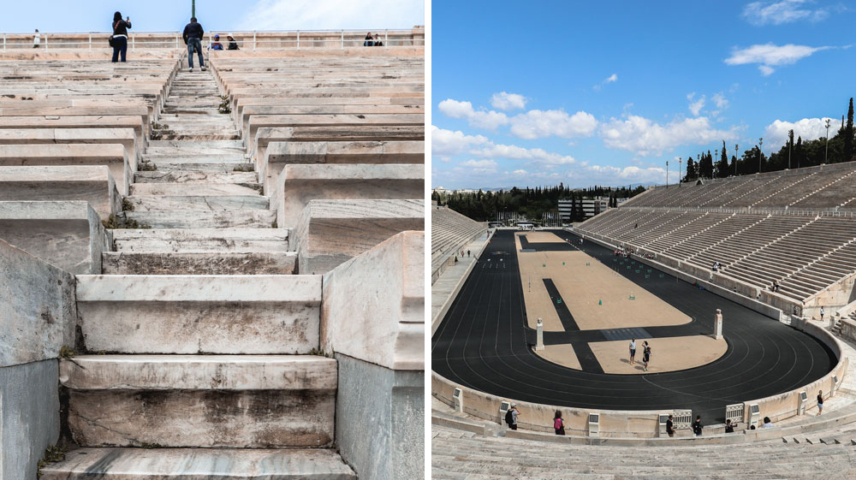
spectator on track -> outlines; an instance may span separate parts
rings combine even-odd
[[[646,340],[643,345],[643,371],[647,372],[648,370],[649,360],[650,362],[651,349]]]
[[[112,25],[113,32],[112,39],[113,52],[112,63],[117,63],[121,57],[121,62],[126,62],[127,42],[128,34],[127,30],[132,27],[128,16],[124,21],[120,12],[115,12]]]
[[[238,42],[235,39],[231,33],[227,36],[228,43],[228,50],[235,50],[235,51],[239,50]]]
[[[564,424],[561,411],[557,410],[554,417],[554,429],[556,435],[565,435]]]
[[[775,426],[774,425],[769,417],[764,417],[763,422],[764,422],[761,428],[772,428]]]
[[[818,411],[817,416],[819,416],[822,414],[823,404],[823,400],[822,391],[819,391],[817,397],[817,403]]]
[[[467,250],[467,257],[469,258],[471,255],[471,251],[469,250]]]
[[[200,23],[198,23],[196,17],[192,17],[189,24],[186,25],[183,34],[183,38],[188,50],[188,55],[189,71],[192,72],[194,67],[193,62],[193,57],[194,49],[197,53],[201,70],[206,72],[206,68],[204,64],[203,51],[201,41],[204,36],[204,30]]]
[[[33,48],[40,48],[40,37],[41,37],[40,33],[38,29],[35,29],[34,39],[33,44]]]
[[[634,365],[635,364],[635,360],[636,346],[635,338],[632,338],[630,344],[629,343],[630,359],[630,365]]]
[[[673,418],[673,415],[670,414],[666,423],[666,431],[669,437],[674,437],[675,434]]]
[[[703,426],[700,415],[697,415],[697,416],[694,423],[693,422],[692,428],[694,435],[698,437],[702,436]]]
[[[824,306],[821,306],[819,312],[821,321],[825,320],[824,319],[825,311],[823,307]]]
[[[733,424],[731,419],[728,419],[726,423],[725,429],[725,433],[733,433],[734,431],[735,424]]]
[[[369,31],[364,40],[364,45],[365,47],[369,47],[374,46],[374,43],[372,35]]]

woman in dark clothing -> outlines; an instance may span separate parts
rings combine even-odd
[[[128,33],[127,29],[131,28],[131,24],[129,18],[123,20],[120,12],[115,12],[112,26],[113,30],[113,51],[112,62],[115,63],[119,61],[120,53],[121,55],[121,62],[126,62],[126,58]]]
[[[372,36],[370,32],[366,35],[364,42],[364,47],[369,47],[374,46],[374,41]]]
[[[556,435],[565,435],[564,423],[562,418],[562,414],[560,410],[556,410],[554,418],[554,429]]]
[[[231,34],[230,33],[227,37],[228,43],[228,50],[239,50],[239,47],[237,42]]]

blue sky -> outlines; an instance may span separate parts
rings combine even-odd
[[[369,4],[347,0],[254,0],[248,1],[196,0],[196,14],[203,26],[211,30],[384,29],[408,29],[416,25],[424,25],[424,2],[420,0],[374,0]],[[154,0],[142,1],[88,0],[32,2],[8,0],[4,1],[0,18],[0,32],[15,33],[26,33],[38,28],[42,32],[84,32],[109,30],[113,13],[117,10],[130,17],[136,31],[175,31],[183,28],[190,18],[191,0]]]
[[[720,148],[725,139],[730,157],[738,143],[741,152],[754,146],[762,136],[766,153],[783,145],[789,128],[805,138],[817,138],[823,135],[822,118],[832,117],[836,126],[856,88],[856,1],[795,0],[691,2],[682,1],[538,2],[433,0],[432,10],[432,184],[449,188],[487,188],[564,183],[575,187],[665,182],[667,159],[672,183],[676,180],[677,158]]]

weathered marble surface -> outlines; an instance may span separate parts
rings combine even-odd
[[[43,260],[48,263],[73,274],[101,273],[101,253],[109,248],[109,240],[98,215],[87,202],[75,201],[66,202],[0,202],[0,238]]]
[[[230,210],[185,212],[181,211],[159,212],[125,212],[126,218],[132,219],[143,225],[147,225],[155,229],[180,229],[203,228],[238,228],[242,227],[261,228],[270,228],[276,221],[276,211],[255,209],[253,210]]]
[[[73,276],[36,258],[4,241],[0,240],[0,289],[0,326],[0,368],[19,364],[57,358],[62,345],[74,345],[74,329],[76,322],[76,306],[74,300],[74,280]]]
[[[78,275],[77,291],[78,309],[85,345],[89,350],[130,353],[211,353],[234,354],[305,354],[318,346],[321,293],[321,277],[308,275],[201,276],[100,276]]]
[[[142,183],[131,185],[131,195],[138,196],[153,195],[163,196],[261,196],[260,187],[245,186],[232,183],[224,183],[220,184],[214,183],[205,184],[187,183]]]
[[[295,228],[300,216],[307,203],[312,200],[365,199],[424,199],[424,165],[317,165],[299,164],[285,166],[278,180],[275,191],[271,198],[271,206],[277,210],[277,223],[280,228]]]
[[[307,390],[320,390],[335,391],[337,384],[337,365],[335,360],[319,356],[297,355],[278,356],[274,355],[84,355],[60,361],[60,383],[64,386],[76,390]]]
[[[294,235],[294,248],[298,253],[298,266],[301,274],[324,274],[349,259],[366,251],[399,232],[410,230],[424,230],[424,200],[311,200],[303,211]]]
[[[69,117],[67,116],[51,117],[26,116],[28,117],[0,117],[0,129],[12,128],[19,129],[57,129],[106,128],[132,128],[135,133],[135,141],[138,146],[146,145],[147,138],[145,138],[146,126],[141,121],[140,117],[128,116]]]
[[[165,447],[238,447],[242,448],[321,447],[331,446],[334,436],[335,392],[306,390],[90,390],[84,391],[70,390],[68,422],[74,439],[81,446],[139,446],[156,444]]]
[[[69,144],[63,145],[0,145],[0,166],[91,166],[100,165],[107,166],[115,182],[117,190],[123,194],[127,194],[130,176],[136,169],[136,165],[129,162],[124,146],[120,144],[90,145]]]
[[[136,142],[136,136],[132,128],[92,128],[40,129],[0,129],[0,144],[10,145],[15,144],[68,144],[72,143],[81,144],[122,144],[125,148],[129,159],[134,163],[138,162],[142,153]]]
[[[0,479],[35,479],[38,461],[42,458],[46,447],[53,444],[58,440],[60,432],[60,409],[57,379],[57,360],[44,360],[13,366],[0,366]],[[0,357],[6,348],[0,330]],[[5,292],[0,292],[0,300],[3,300],[4,310],[9,309],[4,297]],[[3,245],[0,241],[0,265],[3,261]],[[0,275],[0,287],[6,291],[2,275]],[[4,312],[0,312],[0,325],[4,325]]]
[[[102,274],[137,275],[278,275],[294,273],[298,255],[294,252],[249,253],[241,252],[233,252],[222,250],[199,253],[144,253],[106,252],[102,254]]]
[[[42,480],[89,480],[94,475],[103,480],[174,480],[178,479],[257,480],[356,480],[357,476],[335,451],[328,449],[190,449],[82,448],[68,453],[64,462],[48,465],[42,469]]]
[[[193,189],[189,189],[188,195],[136,195],[125,198],[133,207],[133,212],[143,213],[148,212],[162,212],[167,213],[180,212],[191,215],[196,212],[209,212],[214,211],[252,209],[267,210],[270,203],[269,198],[254,192],[250,195],[225,195],[216,193],[199,195],[193,195]]]
[[[103,219],[122,210],[121,200],[114,179],[107,166],[6,166],[0,169],[0,201],[87,201]]]
[[[258,175],[254,172],[213,172],[191,171],[172,172],[154,171],[145,171],[143,172],[136,172],[134,176],[135,184],[131,186],[132,190],[136,188],[140,188],[145,185],[166,183],[171,184],[195,184],[199,183],[230,184],[242,185],[248,188],[253,188],[259,191],[258,182]]]
[[[361,477],[377,480],[424,479],[424,459],[425,455],[424,434],[425,419],[424,408],[424,372],[392,370],[347,356],[337,352],[336,358],[339,363],[339,392],[336,408],[336,442],[343,459],[355,468]],[[367,428],[365,418],[372,418],[371,426]]]
[[[424,370],[424,232],[402,232],[324,275],[324,299],[321,316],[321,348],[396,370]]]
[[[284,252],[291,250],[288,245],[289,231],[285,229],[231,228],[220,228],[214,229],[197,228],[193,229],[129,230],[113,230],[113,241],[117,252],[138,252],[167,253],[171,252],[200,253],[223,251],[245,252],[249,253]]]

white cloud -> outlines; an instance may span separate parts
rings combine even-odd
[[[519,169],[512,172],[513,175],[521,176],[523,175],[527,175],[528,173],[527,171],[522,169]]]
[[[470,125],[479,128],[494,130],[500,126],[508,124],[508,117],[503,113],[492,111],[475,111],[470,101],[457,101],[450,98],[439,103],[438,107],[440,111],[450,118],[462,119],[466,119]]]
[[[599,133],[607,147],[635,152],[638,156],[659,155],[682,145],[701,145],[720,140],[731,140],[738,137],[736,127],[729,130],[719,130],[712,127],[707,117],[702,117],[672,121],[668,124],[662,125],[643,117],[630,115],[623,119],[612,118],[609,122],[602,124]]]
[[[593,90],[597,91],[601,90],[602,86],[607,84],[616,82],[618,81],[618,77],[616,73],[614,73],[608,77],[601,82],[600,84],[593,86]]]
[[[564,138],[587,137],[593,134],[598,124],[594,116],[588,113],[581,111],[571,115],[562,110],[531,110],[511,118],[511,133],[518,137],[526,139],[534,139],[555,136]]]
[[[776,120],[766,128],[764,136],[764,142],[765,148],[769,151],[776,151],[787,143],[788,131],[794,129],[794,138],[802,137],[803,141],[827,137],[825,125],[827,118],[806,118],[795,122],[791,122]],[[839,127],[835,119],[831,119],[830,136],[834,135],[837,131]]]
[[[729,105],[729,101],[727,100],[722,92],[713,95],[711,99],[713,101],[717,108],[722,109],[726,109]]]
[[[493,94],[490,101],[492,106],[495,108],[506,111],[525,108],[527,100],[523,95],[504,92]]]
[[[613,185],[632,183],[632,184],[643,183],[663,183],[666,178],[666,172],[665,168],[655,167],[642,168],[635,166],[628,166],[623,168],[611,166],[599,166],[596,165],[585,168],[592,177],[592,181],[595,181]]]
[[[473,172],[482,173],[495,173],[497,166],[497,162],[490,160],[475,160],[471,159],[461,163],[460,166],[471,168]]]
[[[687,99],[691,102],[688,107],[691,113],[695,116],[699,116],[701,109],[705,106],[706,100],[706,96],[704,95],[700,96],[697,101],[693,101],[695,93],[691,93],[687,95]]]
[[[260,0],[248,8],[235,27],[238,30],[297,30],[364,29],[373,31],[383,29],[409,29],[416,25],[424,25],[424,2],[420,0],[374,0],[371,4],[371,8],[366,8],[365,4],[346,0],[332,0],[320,2],[315,0]]]
[[[536,163],[549,166],[574,164],[577,161],[571,156],[548,152],[540,148],[536,148],[530,149],[513,145],[503,145],[491,145],[485,148],[471,151],[472,154],[480,157],[497,158],[503,158],[521,160],[530,160]]]
[[[772,67],[793,64],[802,59],[810,56],[816,52],[836,48],[831,46],[813,47],[789,44],[780,46],[770,43],[762,45],[754,45],[744,49],[734,48],[730,57],[724,60],[727,65],[760,64],[759,69],[764,76],[768,76],[775,71]]]
[[[486,137],[479,135],[474,136],[466,135],[460,131],[454,131],[442,129],[432,125],[432,155],[445,156],[457,155],[466,151],[471,147],[480,145],[489,144],[490,142]]]
[[[743,17],[750,23],[757,26],[770,25],[779,25],[804,20],[815,22],[821,21],[825,19],[829,16],[829,8],[823,8],[816,9],[802,8],[804,4],[811,3],[809,0],[781,0],[779,1],[758,1],[747,4],[743,11]]]

